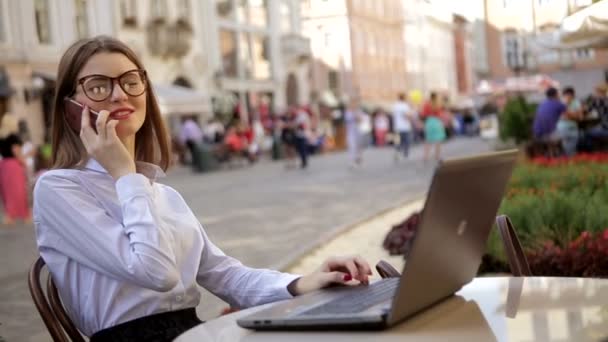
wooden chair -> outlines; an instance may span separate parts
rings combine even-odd
[[[41,281],[41,272],[46,263],[40,256],[35,262],[30,269],[28,279],[29,290],[35,305],[54,342],[84,342],[84,339],[67,314],[62,304],[56,287],[50,274],[47,276],[47,286],[46,295],[42,288]]]
[[[524,252],[514,228],[508,216],[504,215],[496,216],[496,226],[499,231],[510,268],[513,276],[531,276],[533,275]]]
[[[551,158],[559,157],[564,155],[563,145],[561,139],[557,139],[553,140],[533,140],[527,144],[526,149],[527,156],[530,158],[542,157]]]

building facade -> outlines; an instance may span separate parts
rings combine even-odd
[[[547,47],[543,42],[551,41],[555,35],[563,18],[575,11],[591,4],[591,0],[534,0],[528,1],[506,0],[486,0],[484,5],[486,22],[486,33],[489,71],[489,75],[492,79],[501,80],[514,75],[539,74],[545,74],[560,82],[564,86],[574,86],[580,96],[584,96],[592,92],[594,86],[598,83],[604,81],[608,70],[608,51],[584,48],[571,50],[555,50]]]
[[[311,39],[313,58],[311,73],[311,83],[316,92],[313,96],[328,97],[344,101],[352,97],[358,97],[367,105],[387,105],[395,100],[397,93],[406,91],[405,52],[403,38],[403,9],[400,0],[375,1],[371,0],[303,0],[302,10],[304,34]]]
[[[64,50],[76,39],[104,34],[117,37],[127,43],[143,60],[155,89],[160,105],[170,124],[178,118],[175,114],[199,114],[204,121],[218,108],[236,109],[245,120],[261,103],[270,108],[281,109],[288,104],[307,104],[309,92],[307,72],[310,55],[309,41],[300,34],[300,9],[298,0],[215,0],[203,1],[181,0],[60,0],[28,0],[18,1],[0,0],[0,72],[10,85],[0,88],[1,105],[28,122],[35,144],[47,140],[54,81],[58,62]]]
[[[456,98],[459,93],[456,57],[456,46],[462,48],[460,56],[464,58],[469,58],[465,49],[469,49],[468,38],[459,26],[456,32],[453,14],[450,8],[440,1],[412,0],[403,0],[403,5],[405,9],[404,34],[408,89],[420,91],[425,97],[432,91],[444,93],[452,99]],[[463,59],[462,64],[462,75],[469,79],[467,63]],[[457,33],[462,35],[455,39]]]
[[[59,60],[64,50],[74,41],[80,38],[101,34],[114,35],[114,30],[111,0],[76,0],[72,1],[30,0],[14,1],[0,0],[0,70],[6,83],[5,89],[10,89],[0,95],[1,110],[10,112],[20,120],[26,121],[33,143],[42,143],[48,136],[48,128],[51,118],[50,105],[53,96],[55,74]]]

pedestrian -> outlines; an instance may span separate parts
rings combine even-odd
[[[296,115],[294,107],[290,107],[284,114],[279,117],[278,121],[281,134],[281,140],[283,144],[284,148],[286,162],[285,166],[287,170],[296,167],[296,163],[295,159],[296,153],[296,125],[295,121]]]
[[[26,163],[25,159],[22,153],[22,147],[23,143],[18,135],[11,134],[0,141],[0,153],[2,157],[0,161],[0,196],[4,208],[3,225],[9,225],[14,223],[18,218],[25,223],[31,223],[30,211],[28,203],[28,185]]]
[[[368,263],[358,257],[330,258],[315,272],[302,276],[246,267],[237,260],[226,255],[210,241],[202,225],[177,191],[156,181],[170,164],[169,142],[155,95],[144,67],[134,52],[122,42],[110,37],[101,36],[77,41],[69,47],[60,60],[53,113],[53,169],[40,176],[35,188],[34,212],[38,248],[58,289],[62,301],[78,329],[93,342],[138,340],[157,341],[171,340],[201,322],[196,315],[195,307],[200,303],[199,284],[235,307],[247,307],[289,298],[334,284],[344,284],[353,279],[366,284],[371,273]],[[72,130],[64,115],[64,97],[69,97],[84,105],[80,131]],[[89,109],[100,114],[92,121]]]
[[[441,151],[441,144],[446,140],[446,130],[442,121],[442,108],[436,93],[432,92],[428,101],[424,105],[420,116],[424,121],[424,133],[425,137],[424,154],[424,162],[428,161],[431,148],[434,147],[435,151],[435,160],[439,162]]]
[[[375,145],[379,147],[382,147],[386,145],[386,137],[388,133],[389,129],[390,122],[388,117],[383,109],[378,109],[374,116],[374,126],[373,124],[374,129]]]
[[[302,108],[295,108],[295,131],[294,142],[296,150],[299,156],[301,161],[300,166],[303,169],[307,168],[308,164],[309,144],[309,138],[311,134],[311,122],[309,114]]]
[[[399,143],[394,145],[396,146],[395,161],[397,161],[401,155],[406,158],[409,156],[409,149],[412,136],[412,127],[411,120],[413,116],[412,110],[406,99],[406,95],[403,93],[399,93],[397,102],[393,105],[392,114],[394,135],[399,138]]]
[[[344,119],[346,124],[346,137],[350,163],[350,167],[353,168],[361,166],[362,162],[362,139],[360,125],[364,114],[359,105],[359,101],[357,98],[353,98],[349,103],[349,105],[345,113]]]

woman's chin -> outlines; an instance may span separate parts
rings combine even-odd
[[[119,139],[124,140],[125,138],[134,137],[137,132],[139,128],[129,122],[122,122],[117,125],[116,130],[117,135]]]

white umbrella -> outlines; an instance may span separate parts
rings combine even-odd
[[[559,29],[551,32],[544,32],[535,36],[533,44],[536,48],[543,49],[564,50],[582,48],[608,48],[608,0],[602,0],[575,13],[563,19]]]
[[[575,13],[565,18],[562,22],[560,28],[560,42],[566,45],[592,47],[608,47],[608,0],[602,0]]]

